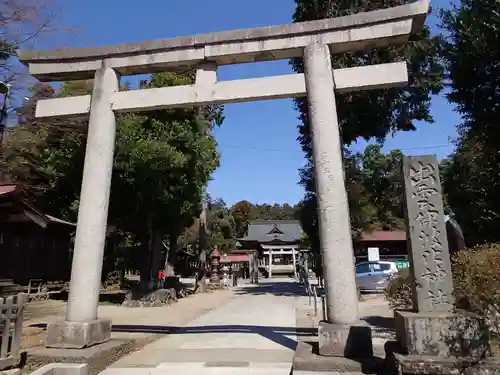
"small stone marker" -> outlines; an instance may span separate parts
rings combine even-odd
[[[453,291],[453,283],[450,258],[446,234],[443,205],[437,158],[433,155],[404,157],[403,164],[406,204],[405,210],[411,271],[415,281],[413,296],[415,308],[419,313],[444,311],[452,311],[454,302]]]

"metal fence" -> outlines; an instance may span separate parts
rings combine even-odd
[[[28,302],[28,296],[23,293],[14,296],[4,297],[0,297],[0,371],[7,368],[17,365],[19,363],[21,354],[21,340],[23,321],[23,317],[24,309]]]
[[[308,300],[309,306],[314,305],[314,316],[317,317],[320,312],[318,308],[321,308],[322,319],[326,321],[326,310],[325,297],[323,289],[320,285],[312,284],[309,279],[309,275],[307,272],[300,275],[299,282],[304,286],[305,290],[308,295]],[[319,292],[318,288],[321,290]]]

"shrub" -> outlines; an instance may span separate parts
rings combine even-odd
[[[410,272],[410,270],[406,268],[407,269],[400,269],[396,274],[392,276],[385,290],[385,297],[389,304],[392,309],[407,309],[412,307],[412,278]]]
[[[469,251],[456,253],[453,258],[453,274],[457,307],[461,308],[484,315],[489,315],[494,310],[498,311],[500,307],[500,244],[488,244],[476,247]]]
[[[469,250],[456,253],[453,258],[452,267],[455,291],[456,307],[480,314],[489,318],[494,332],[500,329],[500,243],[482,245]],[[386,298],[391,308],[396,309],[406,309],[412,307],[412,278],[408,269],[402,269],[388,283],[385,293]]]

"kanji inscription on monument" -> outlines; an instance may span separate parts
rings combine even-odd
[[[445,226],[445,221],[437,158],[433,155],[403,157],[403,169],[406,203],[406,220],[411,269],[415,282],[413,294],[414,306],[418,312],[449,311],[453,309],[454,300],[453,293],[453,283],[451,271],[451,264]]]

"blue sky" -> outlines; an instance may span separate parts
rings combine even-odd
[[[68,30],[46,35],[36,43],[38,48],[75,47],[84,47],[129,42],[234,29],[290,23],[295,4],[293,0],[260,0],[246,1],[224,0],[149,0],[145,1],[129,0],[61,0],[56,20],[57,25]],[[297,140],[297,113],[294,109],[292,99],[226,105],[225,111],[226,122],[214,132],[221,152],[221,165],[208,186],[211,196],[223,198],[229,205],[245,199],[255,203],[296,203],[302,198],[303,190],[298,184],[298,169],[305,163]],[[432,104],[432,113],[435,119],[435,124],[419,124],[416,132],[398,133],[395,137],[387,139],[384,150],[399,148],[407,154],[437,154],[440,158],[450,153],[453,147],[449,140],[455,137],[455,127],[460,120],[443,97],[435,97]],[[229,80],[292,73],[287,60],[262,63],[220,67],[218,73],[219,80]],[[433,1],[434,8],[447,5],[444,0]],[[352,146],[357,151],[364,150],[365,141]],[[436,21],[435,16],[431,16],[428,21],[432,26]]]

